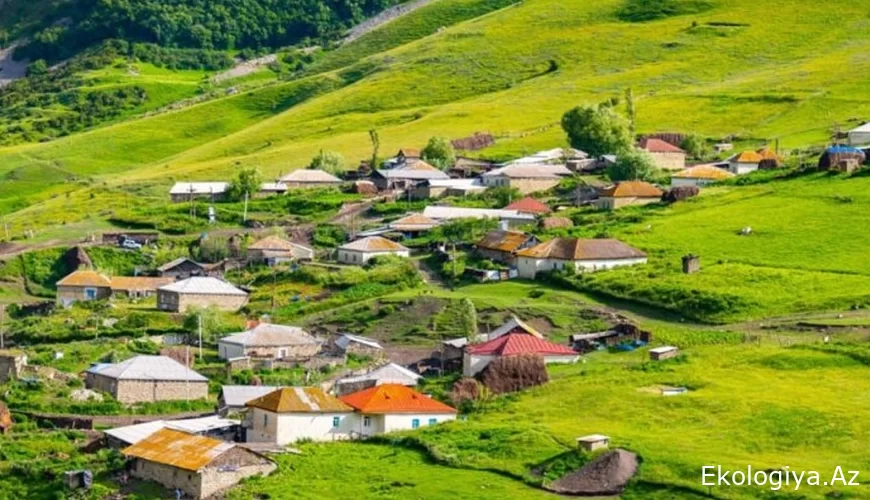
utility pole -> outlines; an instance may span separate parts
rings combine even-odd
[[[198,316],[198,335],[199,343],[198,341],[199,353],[199,358],[201,362],[203,357],[202,346],[203,342],[202,325],[202,317],[200,313]]]
[[[0,350],[5,349],[5,315],[6,305],[0,305]]]
[[[249,193],[247,190],[245,193],[244,201],[244,205],[243,222],[247,222],[248,203],[249,197]]]

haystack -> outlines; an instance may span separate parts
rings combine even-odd
[[[539,355],[527,355],[507,356],[497,358],[488,364],[479,374],[480,380],[492,393],[499,394],[519,391],[547,383],[549,379],[544,358]]]
[[[372,196],[377,195],[378,191],[377,187],[373,182],[365,180],[356,181],[352,186],[350,190],[354,193],[359,194],[366,196]]]
[[[700,189],[696,186],[678,186],[670,189],[662,196],[662,201],[669,203],[673,203],[697,196],[700,192]]]
[[[562,494],[590,496],[605,496],[618,495],[622,493],[626,485],[637,472],[638,464],[637,454],[621,449],[617,449],[602,455],[588,463],[578,470],[544,486],[549,491]]]
[[[66,269],[73,271],[83,268],[93,269],[93,263],[82,247],[77,246],[69,249],[61,258]]]
[[[573,223],[571,219],[564,217],[548,217],[541,219],[539,224],[541,228],[545,230],[552,229],[569,228],[573,227]]]

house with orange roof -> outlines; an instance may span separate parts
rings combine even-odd
[[[687,186],[703,187],[710,184],[734,177],[735,175],[728,170],[712,165],[697,165],[673,174],[671,180],[672,187]]]
[[[486,234],[476,245],[476,251],[483,258],[514,266],[516,260],[515,256],[518,251],[538,244],[539,242],[535,236],[520,231],[500,230],[494,230]]]
[[[728,160],[729,166],[729,171],[736,175],[744,175],[758,170],[760,163],[765,159],[762,155],[754,151],[743,151],[733,156]]]
[[[599,190],[599,197],[596,204],[599,209],[612,210],[628,206],[645,205],[660,202],[664,191],[647,182],[634,180],[635,181],[624,181],[618,182],[611,186]]]
[[[516,210],[517,212],[535,215],[542,215],[550,213],[551,211],[550,207],[544,203],[528,195],[527,197],[512,203],[503,208],[506,210]]]
[[[341,401],[355,410],[357,417],[354,434],[363,437],[396,431],[410,430],[456,419],[457,410],[409,387],[399,384],[383,384],[341,397]]]
[[[575,363],[579,358],[579,354],[569,347],[551,342],[539,337],[520,332],[516,332],[499,336],[491,340],[478,344],[466,346],[463,359],[463,375],[470,378],[482,371],[494,360],[503,357],[522,355],[537,355],[543,357],[546,364],[557,363]]]
[[[64,307],[68,307],[75,302],[100,300],[107,299],[112,295],[112,283],[109,277],[96,271],[88,269],[80,269],[66,276],[56,283],[57,295],[57,303]]]
[[[363,265],[373,258],[378,256],[387,255],[394,255],[402,257],[409,257],[409,249],[400,244],[379,236],[372,236],[359,239],[341,246],[338,249],[338,254],[337,258],[338,262],[346,264]]]
[[[247,413],[244,424],[247,442],[271,443],[283,446],[304,439],[319,441],[329,441],[349,439],[358,426],[357,418],[353,408],[318,387],[283,387],[246,403]]]
[[[638,145],[638,149],[644,151],[651,156],[656,166],[663,170],[681,170],[685,168],[686,154],[682,149],[668,142],[658,138],[643,138]]]

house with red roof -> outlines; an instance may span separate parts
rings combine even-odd
[[[637,147],[651,156],[656,166],[663,170],[682,170],[685,168],[686,154],[682,149],[668,142],[658,138],[643,138]]]
[[[424,426],[428,426],[456,419],[457,410],[409,387],[398,384],[384,384],[340,397],[342,403],[354,409],[357,419],[353,434],[364,437],[396,431],[416,429]]]
[[[547,364],[554,363],[575,363],[579,358],[579,354],[567,346],[559,345],[536,336],[518,332],[516,333],[509,333],[479,344],[467,346],[463,358],[463,375],[469,377],[473,376],[480,372],[494,360],[501,357],[523,355],[541,355]]]
[[[520,213],[524,213],[534,215],[541,215],[550,213],[551,211],[550,207],[544,203],[532,197],[528,196],[520,200],[514,202],[503,208],[506,210],[515,210]]]

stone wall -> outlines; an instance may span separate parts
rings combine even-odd
[[[90,287],[68,286],[58,286],[57,291],[57,302],[65,306],[77,301],[96,300],[108,299],[111,295],[111,288],[107,287]],[[85,290],[88,289],[94,289],[96,292],[96,299],[88,299]]]
[[[158,381],[118,380],[98,374],[87,373],[86,383],[89,388],[112,394],[120,403],[127,404],[171,400],[195,400],[208,398],[208,382],[204,381],[189,382],[179,381]]]
[[[27,357],[23,354],[5,352],[7,353],[0,353],[0,383],[4,383],[19,378],[27,363]]]
[[[157,305],[160,310],[175,312],[183,312],[192,307],[200,307],[204,308],[214,306],[227,311],[235,311],[244,306],[247,302],[247,296],[235,295],[205,295],[183,294],[162,290],[158,290],[157,297]]]

